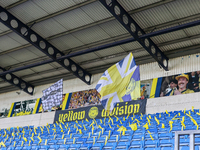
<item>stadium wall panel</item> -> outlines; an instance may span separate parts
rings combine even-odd
[[[53,123],[54,119],[55,112],[50,112],[46,113],[41,113],[29,115],[13,117],[9,118],[4,118],[0,119],[0,126],[1,130],[3,128],[15,127],[19,126],[19,127],[31,125],[34,125],[35,127],[40,126],[46,125],[48,123]]]

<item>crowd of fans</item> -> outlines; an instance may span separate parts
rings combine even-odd
[[[68,109],[74,109],[87,106],[94,105],[98,105],[102,104],[100,102],[100,94],[95,90],[97,89],[92,89],[90,90],[81,91],[77,92],[74,92],[72,95]]]

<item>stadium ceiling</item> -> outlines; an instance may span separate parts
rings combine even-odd
[[[33,94],[32,91],[36,86],[55,82],[62,78],[66,80],[79,77],[83,82],[89,84],[90,80],[90,75],[103,72],[109,67],[125,57],[128,53],[132,52],[135,58],[137,64],[142,64],[157,61],[161,67],[167,70],[167,60],[173,58],[199,52],[200,44],[200,30],[199,26],[200,22],[200,4],[198,0],[189,1],[185,0],[110,0],[64,0],[60,1],[50,0],[0,0],[0,7],[0,78],[0,94],[18,89],[22,89],[29,94]],[[117,4],[121,5],[117,8],[113,6]],[[133,26],[134,21],[138,26]],[[26,89],[22,87],[25,83]]]

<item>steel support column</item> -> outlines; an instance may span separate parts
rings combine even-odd
[[[31,95],[33,95],[34,90],[34,86],[28,83],[15,75],[11,73],[8,73],[8,74],[0,76],[0,78],[1,78],[6,81],[22,90],[27,93]],[[1,67],[0,68],[0,72],[6,71],[7,70]]]
[[[120,4],[115,0],[99,0],[107,9],[125,28],[142,46],[159,64],[161,66],[167,71],[168,71],[168,59],[164,54],[153,41],[149,38],[140,39],[139,36],[144,35],[145,33],[142,29],[132,18]]]
[[[76,76],[83,81],[88,84],[90,84],[91,78],[91,74],[85,70],[69,58],[67,58],[63,60],[57,60],[58,57],[63,56],[64,56],[64,54],[46,40],[39,35],[18,19],[7,11],[7,10],[0,6],[0,22],[1,22],[9,28],[15,32],[30,43],[48,56],[53,59],[53,61],[57,62],[58,63],[63,67],[70,71],[71,72]]]

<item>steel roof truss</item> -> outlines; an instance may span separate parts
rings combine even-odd
[[[145,33],[143,30],[133,19],[119,3],[115,0],[99,0],[107,9],[125,28],[135,39],[135,40],[139,42],[143,47],[158,63],[164,70],[168,71],[168,60],[169,60],[153,41],[149,38],[140,39],[139,36],[141,36],[145,34]]]
[[[28,83],[22,79],[11,73],[9,73],[5,75],[1,75],[0,78],[1,78],[11,84],[17,87],[30,95],[33,95],[34,90],[34,86],[29,83]],[[3,72],[7,70],[1,67],[0,68],[0,72]]]
[[[90,84],[91,78],[91,74],[85,70],[69,58],[67,58],[63,60],[57,60],[58,57],[63,56],[64,56],[64,53],[60,51],[46,40],[39,35],[18,19],[7,11],[7,10],[0,6],[0,22],[1,22],[9,28],[15,32],[19,35],[37,48],[51,58],[56,62],[60,64],[63,67],[71,72],[80,79],[87,84]]]

